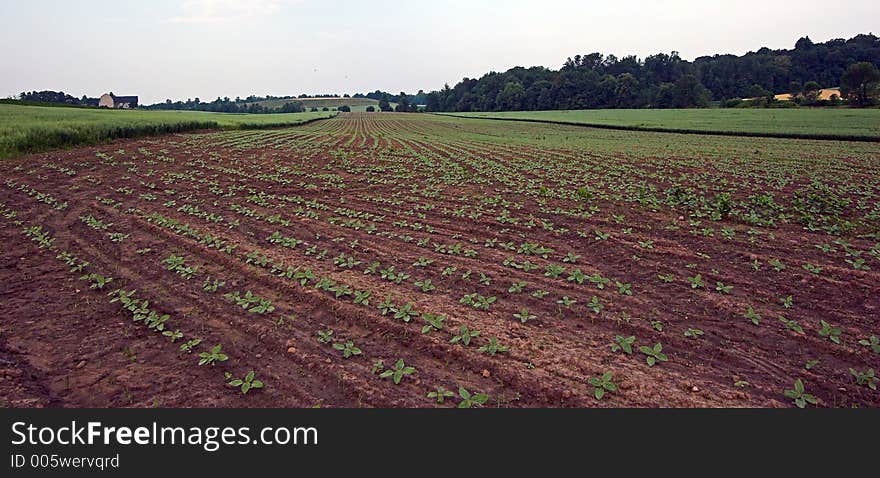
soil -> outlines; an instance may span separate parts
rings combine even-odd
[[[552,198],[541,205],[533,197],[497,183],[428,181],[441,169],[469,157],[509,167],[522,157],[548,157],[565,164],[585,158],[582,152],[463,139],[428,119],[398,121],[393,114],[350,114],[298,128],[264,131],[181,134],[23,157],[1,164],[0,202],[7,212],[0,230],[5,245],[0,256],[0,405],[17,407],[422,407],[458,405],[458,388],[489,394],[488,407],[792,407],[784,393],[800,377],[823,406],[879,406],[880,393],[855,383],[848,369],[878,368],[880,357],[856,342],[878,333],[880,265],[866,271],[843,267],[812,246],[829,238],[788,223],[773,229],[774,240],[751,243],[743,223],[719,221],[739,231],[733,240],[695,236],[675,210],[650,211],[620,200],[604,203],[601,213],[587,219],[546,213],[563,202]],[[185,336],[177,341],[148,328],[107,297],[116,287],[135,291]],[[371,293],[369,307],[278,274],[289,266]],[[423,333],[420,317],[407,323],[377,309],[384,298],[446,317],[444,330]],[[522,206],[509,209],[521,222],[501,225],[495,219],[503,207],[476,218],[467,216],[490,195]],[[247,311],[223,295],[236,291],[270,299],[275,309],[265,315]],[[498,244],[531,242],[554,249],[546,258],[484,245],[494,238]],[[388,370],[400,359],[416,370],[396,384],[374,371],[377,360]],[[611,371],[619,389],[597,401],[589,379]],[[604,289],[565,280],[574,268],[613,279]],[[245,394],[226,383],[251,371],[266,385]],[[668,360],[650,368],[637,346],[661,343]],[[353,343],[363,353],[345,358],[340,350],[318,340],[317,331],[332,330],[335,344]],[[54,238],[51,250],[26,237],[22,229],[38,224]],[[463,295],[475,292],[498,300],[486,311],[460,303]],[[199,354],[219,343],[230,360],[199,366]],[[197,271],[189,280],[162,263],[173,253]],[[463,324],[480,333],[469,346],[449,342]],[[85,271],[73,272],[58,256],[63,250],[90,264]],[[841,329],[841,345],[818,334],[821,319]],[[399,284],[383,279],[379,271],[391,265],[412,276]],[[611,349],[616,336],[637,337],[632,355]],[[236,247],[231,255],[186,232],[210,235]],[[435,244],[456,245],[478,252],[477,258],[439,252]],[[80,276],[97,272],[114,280],[98,291]],[[275,232],[304,241],[292,249],[266,240]],[[426,395],[439,386],[456,393],[441,404]],[[492,355],[479,351],[494,338],[510,350]],[[532,272],[504,264],[509,257],[541,266]],[[748,303],[763,317],[758,327],[742,316]],[[579,230],[613,232],[606,241],[577,235]],[[180,344],[197,336],[203,342],[190,353],[180,351]],[[685,279],[701,271],[706,286],[695,290]],[[556,279],[543,274],[548,263],[568,270]],[[333,263],[340,254],[361,262],[350,269]],[[175,230],[155,219],[154,213],[190,227]],[[788,330],[778,316],[798,321],[805,333]],[[821,265],[824,273],[816,277],[801,268],[802,263]],[[248,253],[271,259],[277,270],[260,266]],[[430,278],[437,289],[424,293],[414,282]],[[523,170],[522,179],[541,181],[542,170]],[[205,291],[204,283],[216,279],[226,282],[217,292]],[[97,230],[81,219],[89,214],[108,226]],[[523,307],[536,318],[524,324],[514,317]],[[715,292],[716,281],[734,286],[729,295]],[[767,264],[774,257],[789,267],[778,273]],[[620,294],[616,282],[632,284],[633,296]],[[582,256],[575,265],[561,261],[569,251]],[[514,282],[526,282],[524,293],[508,292]],[[598,314],[588,306],[594,296],[604,306]],[[541,228],[540,219],[550,219],[558,232]],[[564,295],[577,301],[570,308],[557,303]],[[779,304],[787,294],[795,298],[791,309]],[[703,332],[696,339],[683,335],[689,328]],[[364,271],[375,260],[382,264],[372,274]],[[119,243],[110,238],[111,231],[127,235]],[[658,280],[658,274],[673,274],[671,284]],[[764,265],[758,272],[750,267],[755,258]],[[414,265],[421,257],[433,262],[424,267]],[[479,178],[470,161],[461,166]],[[535,290],[549,291],[543,299],[531,295]],[[653,250],[638,246],[653,240]],[[623,213],[625,224],[612,220]]]

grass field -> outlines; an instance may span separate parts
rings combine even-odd
[[[615,127],[640,130],[667,130],[681,132],[706,132],[731,134],[795,136],[838,139],[880,139],[880,109],[822,109],[794,108],[790,109],[699,109],[677,110],[585,110],[453,113],[458,116],[504,119],[508,119]]]
[[[878,327],[880,268],[880,167],[875,143],[657,133],[400,113],[351,113],[293,128],[262,130],[220,130],[128,140],[0,162],[0,277],[3,317],[0,351],[5,379],[0,382],[0,406],[57,407],[764,407],[877,407]],[[259,389],[240,389],[244,377],[259,381]]]
[[[336,113],[320,112],[308,113],[266,114],[257,115],[178,111],[110,110],[32,106],[0,104],[0,158],[15,156],[20,154],[45,151],[55,148],[81,144],[92,144],[112,138],[133,137],[210,128],[248,129],[295,125],[318,118],[324,118]]]

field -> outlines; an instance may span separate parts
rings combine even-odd
[[[732,134],[768,135],[834,139],[873,139],[880,142],[880,109],[817,108],[762,109],[729,108],[721,109],[663,110],[590,110],[453,113],[458,116],[567,123],[647,130],[666,130],[684,132],[710,132]]]
[[[364,112],[367,106],[373,106],[378,109],[378,100],[367,98],[324,97],[326,98],[298,98],[279,100],[267,100],[256,103],[266,107],[277,108],[282,106],[287,103],[295,101],[300,102],[308,109],[314,107],[321,108],[326,107],[335,109],[341,106],[347,105],[351,107],[353,111],[357,111]]]
[[[181,111],[110,110],[78,108],[29,106],[0,104],[0,158],[31,152],[40,152],[59,147],[81,144],[93,144],[113,138],[142,136],[209,128],[262,128],[294,125],[318,118],[329,117],[328,112],[275,114],[235,114]]]
[[[137,139],[10,159],[0,163],[0,229],[5,246],[0,253],[0,394],[2,406],[199,407],[795,407],[878,407],[875,371],[880,363],[880,153],[875,143],[685,135],[392,113],[351,113],[293,128],[185,133]]]

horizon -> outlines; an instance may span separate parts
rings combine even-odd
[[[791,7],[752,1],[720,6],[685,0],[662,5],[632,1],[589,5],[568,0],[543,3],[540,11],[529,7],[529,2],[451,1],[438,6],[434,3],[385,1],[364,5],[348,1],[318,3],[311,0],[164,0],[144,5],[137,2],[89,1],[75,4],[48,0],[0,6],[3,17],[17,19],[0,33],[0,53],[5,59],[0,77],[0,96],[5,98],[25,91],[56,90],[75,96],[96,97],[108,92],[139,96],[141,105],[198,98],[209,101],[217,97],[282,96],[367,93],[378,89],[389,93],[431,91],[494,71],[501,72],[517,66],[559,69],[568,57],[594,52],[637,57],[676,51],[688,62],[705,55],[726,54],[741,55],[764,48],[789,50],[799,38],[807,36],[816,43],[871,32],[870,19],[876,17],[872,2],[851,0],[839,3],[833,11],[803,16],[826,4],[814,1],[802,2],[795,13]],[[639,34],[620,35],[621,27]],[[484,25],[493,17],[497,25]]]

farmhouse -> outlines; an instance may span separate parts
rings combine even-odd
[[[101,95],[98,106],[108,108],[125,109],[136,108],[138,105],[138,96],[116,96],[112,92]]]

